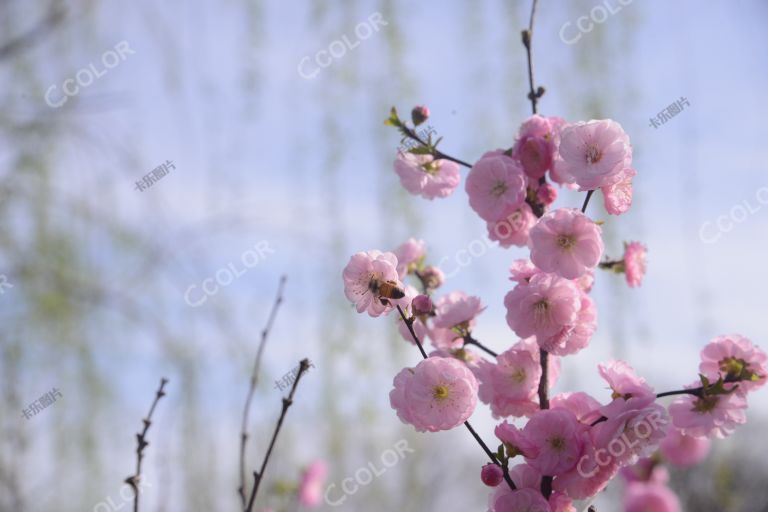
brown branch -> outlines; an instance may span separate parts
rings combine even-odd
[[[141,475],[141,468],[143,459],[144,449],[150,444],[146,440],[146,436],[151,424],[151,419],[155,409],[159,401],[165,394],[164,388],[168,381],[166,378],[162,378],[154,400],[151,406],[147,417],[142,420],[144,425],[142,432],[136,434],[137,442],[137,448],[136,452],[137,456],[136,473],[126,478],[125,483],[131,486],[134,492],[134,512],[138,512],[139,508],[139,482]]]
[[[522,31],[522,41],[526,49],[529,84],[529,92],[527,97],[531,101],[532,113],[537,115],[537,100],[543,96],[545,89],[540,86],[535,90],[534,81],[532,47],[533,29],[537,4],[537,0],[533,0],[530,16],[528,29]]]
[[[277,294],[268,318],[267,324],[261,333],[261,340],[257,352],[251,376],[249,388],[244,407],[241,426],[240,447],[239,466],[240,464],[240,485],[238,490],[241,500],[242,508],[246,507],[245,480],[246,448],[248,436],[247,430],[250,408],[257,383],[259,370],[262,356],[266,343],[278,310],[283,300],[283,291],[287,277],[283,275],[280,279]]]
[[[253,507],[260,483],[262,481],[266,467],[272,453],[278,435],[289,407],[292,405],[295,392],[302,376],[307,370],[310,364],[309,360],[305,358],[299,362],[299,371],[291,389],[289,396],[282,399],[282,410],[274,432],[268,449],[259,471],[253,473],[254,479],[254,484],[245,512],[251,512]]]
[[[464,161],[446,154],[433,147],[431,153],[435,160],[442,159],[448,160],[468,168],[472,168],[472,165]],[[403,134],[425,147],[429,147],[426,141],[422,140],[418,135],[414,129],[410,128],[403,123],[400,127]]]
[[[463,337],[464,345],[473,345],[484,351],[493,357],[498,357],[498,353],[490,349],[474,338],[470,335]]]
[[[471,434],[481,447],[492,462],[502,468],[505,480],[511,489],[515,491],[516,487],[509,474],[507,466],[501,464],[496,456],[477,433],[468,421],[465,421],[464,424]],[[424,359],[428,358],[421,342],[412,327],[413,319],[406,318],[402,309],[398,304],[397,309],[402,319],[405,323],[414,341],[417,345]]]
[[[585,213],[586,209],[591,198],[594,192],[594,190],[589,190],[586,195],[585,200],[581,209],[581,213]]]

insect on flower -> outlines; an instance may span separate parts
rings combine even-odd
[[[405,297],[405,291],[401,288],[397,282],[393,280],[381,281],[374,279],[369,284],[370,291],[385,305],[389,305],[389,299],[393,299],[396,300]]]

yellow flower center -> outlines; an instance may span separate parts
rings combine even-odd
[[[439,401],[447,398],[449,394],[449,390],[447,386],[443,385],[438,385],[433,388],[433,398]]]
[[[591,164],[596,163],[600,161],[603,155],[597,147],[593,145],[589,145],[586,150],[586,159],[587,163]]]
[[[576,245],[576,241],[574,237],[570,235],[561,234],[557,237],[556,242],[559,247],[566,251],[572,249]]]
[[[566,443],[564,438],[557,436],[559,437],[554,437],[549,439],[548,441],[550,445],[554,450],[558,451],[562,451],[565,447]]]
[[[499,197],[506,192],[508,188],[506,183],[500,181],[500,182],[495,183],[491,190],[491,194],[497,197]]]

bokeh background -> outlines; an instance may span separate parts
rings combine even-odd
[[[96,0],[38,1],[10,0],[0,3],[0,268],[9,283],[0,296],[0,510],[11,512],[119,510],[122,480],[134,471],[136,433],[161,376],[171,379],[149,434],[142,511],[237,510],[239,421],[258,340],[282,274],[288,275],[285,299],[266,349],[252,413],[249,467],[259,463],[279,411],[282,392],[272,383],[308,356],[316,366],[305,376],[280,438],[257,507],[295,507],[273,493],[276,482],[296,480],[302,466],[325,459],[336,485],[404,438],[415,451],[336,508],[377,511],[485,510],[487,493],[477,477],[484,456],[463,429],[424,436],[401,424],[387,403],[392,376],[420,359],[416,350],[397,335],[392,318],[359,317],[344,298],[339,274],[352,252],[393,248],[412,235],[429,242],[429,260],[451,275],[444,288],[480,295],[489,307],[479,319],[476,337],[499,351],[516,341],[504,322],[503,295],[510,289],[506,268],[525,251],[490,247],[461,266],[455,256],[476,240],[485,241],[485,224],[470,211],[462,187],[449,199],[430,201],[406,195],[391,167],[400,137],[382,124],[389,108],[428,104],[444,151],[472,162],[488,149],[511,146],[519,124],[530,114],[520,30],[527,25],[530,2],[283,1],[227,0],[105,2]],[[560,38],[561,26],[591,12],[598,0],[541,0],[534,32],[535,80],[547,89],[539,111],[571,120],[609,117],[621,122],[633,141],[636,167],[635,203],[628,215],[608,217],[597,199],[590,206],[591,215],[605,220],[607,254],[620,257],[623,240],[643,240],[649,247],[649,272],[641,289],[629,290],[620,276],[600,273],[594,290],[601,325],[589,348],[565,360],[557,390],[583,390],[608,398],[595,364],[610,357],[626,358],[659,391],[695,381],[699,349],[716,334],[739,332],[766,348],[765,302],[768,150],[764,138],[768,4],[764,0],[605,1],[618,11],[571,45]],[[768,419],[768,391],[750,396],[749,423],[723,442],[696,471],[673,471],[672,484],[690,511],[766,511],[768,498],[764,434]],[[92,63],[102,70],[102,55],[124,40],[134,52],[56,109],[46,104],[45,93]],[[198,306],[190,306],[184,293],[231,263],[242,270],[242,254],[260,244],[270,247],[258,263]],[[344,36],[355,43],[355,27],[377,12],[387,24],[323,69],[313,62],[316,54]],[[691,106],[657,129],[649,119],[683,96]],[[54,386],[63,396],[29,420],[21,412]],[[143,192],[134,184],[168,159],[176,166],[169,174]],[[617,481],[596,501],[601,512],[620,510],[621,483]],[[495,425],[485,407],[479,407],[472,421],[489,442]],[[577,206],[583,197],[564,191],[557,204]],[[316,75],[304,79],[297,68],[305,56]]]

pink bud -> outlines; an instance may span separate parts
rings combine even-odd
[[[411,115],[412,119],[415,126],[420,125],[428,119],[430,114],[429,109],[425,106],[417,106],[412,109]]]
[[[553,203],[556,199],[557,195],[557,191],[550,183],[545,183],[538,187],[537,194],[537,199],[545,205],[549,205]]]
[[[432,301],[429,296],[425,295],[417,295],[413,300],[411,304],[412,308],[414,314],[419,315],[427,315],[431,314],[433,309],[433,305]]]
[[[433,266],[428,266],[419,273],[423,282],[428,289],[435,289],[441,286],[444,282],[444,275],[442,271],[438,268]]]
[[[481,474],[481,479],[485,485],[491,487],[495,487],[499,485],[502,481],[504,476],[503,471],[501,467],[497,465],[492,463],[488,463],[482,467]]]

